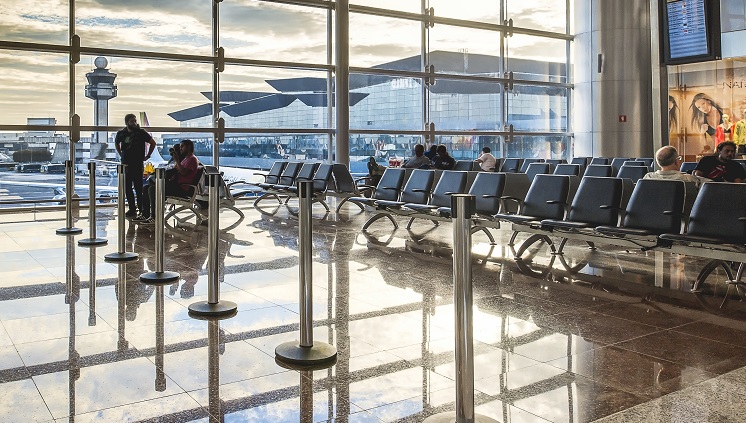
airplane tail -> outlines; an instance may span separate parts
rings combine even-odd
[[[140,118],[139,120],[142,126],[146,127],[150,127],[146,112],[140,112]]]

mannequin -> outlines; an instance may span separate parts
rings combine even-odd
[[[718,126],[716,130],[716,145],[726,140],[726,137],[730,141],[732,141],[732,128],[733,124],[730,121],[728,114],[722,114],[722,122]]]
[[[741,155],[746,154],[746,110],[744,110],[742,115],[742,119],[737,122],[734,126],[733,131],[733,141],[737,144],[738,148],[737,153]]]

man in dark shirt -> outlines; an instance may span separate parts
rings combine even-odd
[[[117,132],[115,139],[115,146],[123,164],[127,165],[125,176],[125,190],[128,206],[128,212],[124,213],[128,217],[136,217],[138,209],[142,210],[143,171],[144,167],[144,161],[148,160],[156,146],[156,144],[151,135],[139,127],[137,120],[134,114],[127,114],[125,117],[125,128]],[[147,143],[148,149],[147,154],[144,150]]]
[[[447,149],[445,145],[439,145],[437,148],[437,155],[434,161],[433,168],[443,170],[451,170],[455,165],[455,160],[448,154]]]
[[[735,154],[737,147],[735,143],[731,141],[726,141],[721,143],[717,147],[717,155],[707,156],[703,157],[698,163],[693,173],[696,176],[703,177],[720,182],[743,182],[746,178],[746,171],[739,163],[732,160]]]

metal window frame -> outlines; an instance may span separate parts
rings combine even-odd
[[[421,40],[422,64],[420,72],[391,70],[363,67],[348,67],[349,73],[425,79],[436,79],[500,84],[502,119],[498,124],[504,127],[504,131],[445,131],[428,128],[430,108],[428,91],[423,83],[422,98],[422,116],[423,130],[417,131],[381,129],[349,129],[349,134],[403,134],[427,136],[438,135],[559,136],[572,137],[569,115],[565,117],[565,127],[569,130],[562,132],[534,132],[509,130],[507,98],[505,94],[509,87],[520,85],[563,88],[568,89],[567,110],[571,110],[573,84],[567,74],[567,82],[547,82],[514,78],[505,65],[506,58],[505,35],[518,34],[566,41],[566,65],[569,70],[570,56],[570,43],[574,38],[570,33],[570,1],[566,0],[566,32],[560,33],[517,27],[506,23],[506,4],[501,0],[500,15],[503,24],[444,17],[429,13],[428,0],[421,0],[421,14],[353,4],[349,4],[349,12],[359,14],[422,22]],[[76,97],[75,65],[80,61],[80,55],[101,55],[111,57],[213,64],[213,103],[219,103],[215,94],[220,92],[219,74],[226,65],[260,67],[275,69],[306,70],[327,72],[328,97],[332,96],[333,79],[337,72],[332,53],[335,47],[332,20],[338,5],[334,0],[258,0],[264,2],[322,9],[327,9],[327,59],[325,64],[283,61],[263,60],[226,56],[219,44],[220,29],[219,20],[219,0],[213,0],[212,18],[213,22],[212,41],[214,50],[212,55],[199,55],[85,46],[76,34],[75,0],[69,0],[69,45],[26,42],[0,41],[0,50],[9,50],[42,53],[56,53],[69,55],[69,102],[70,120],[67,125],[44,126],[24,125],[0,125],[0,130],[9,131],[40,130],[54,130],[68,132],[72,141],[79,141],[81,131],[117,131],[120,127],[108,126],[81,126],[75,113]],[[473,29],[493,31],[502,35],[499,50],[501,77],[443,73],[436,69],[432,72],[425,72],[429,50],[429,29],[436,24]],[[225,134],[237,133],[256,134],[327,134],[330,160],[333,140],[337,132],[337,124],[333,119],[334,108],[329,100],[327,108],[328,128],[264,128],[224,127],[215,104],[213,104],[213,127],[190,127],[172,126],[148,127],[152,132],[187,132],[213,134],[215,140],[221,141]],[[349,106],[346,110],[337,110],[337,116],[341,113],[349,114]],[[71,142],[71,153],[75,150]]]

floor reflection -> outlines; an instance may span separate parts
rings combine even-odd
[[[166,268],[180,271],[181,280],[158,288],[139,283],[138,276],[153,267],[153,232],[129,223],[126,248],[140,253],[138,261],[117,265],[106,264],[102,257],[118,247],[79,248],[75,238],[54,235],[58,222],[42,224],[7,223],[0,225],[0,239],[8,240],[0,258],[9,264],[0,270],[0,399],[0,421],[103,421],[412,422],[455,408],[455,383],[451,225],[417,221],[411,229],[358,231],[367,216],[353,208],[314,221],[313,244],[314,338],[337,347],[338,361],[330,369],[310,371],[287,370],[274,361],[274,347],[299,337],[297,218],[284,206],[269,214],[245,208],[246,219],[219,236],[221,297],[239,304],[238,315],[223,321],[196,321],[187,314],[187,305],[207,298],[207,228],[175,225],[165,233]],[[608,416],[668,395],[684,393],[739,370],[746,343],[743,304],[733,300],[722,310],[705,296],[688,292],[703,262],[661,252],[642,252],[598,245],[594,251],[583,243],[568,243],[561,256],[539,241],[524,250],[519,261],[507,244],[511,231],[491,229],[496,245],[480,232],[473,236],[475,403],[478,412],[503,422],[542,421],[584,422]],[[99,233],[115,233],[116,220],[98,222]],[[721,267],[707,279],[713,283],[727,274]],[[711,402],[717,416],[731,413]]]

